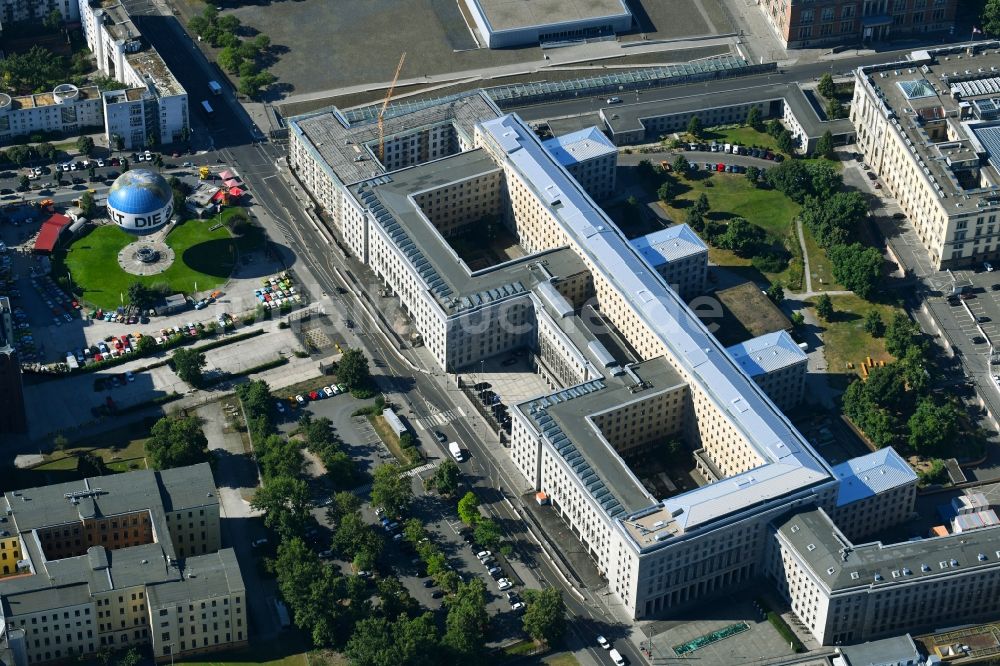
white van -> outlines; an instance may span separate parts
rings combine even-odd
[[[616,666],[625,666],[626,662],[622,655],[615,649],[610,649],[609,654]]]
[[[724,146],[724,152],[728,154],[732,152],[732,145],[728,143],[727,142]]]
[[[457,442],[450,442],[448,445],[449,451],[453,458],[458,462],[462,462],[464,458],[461,448]]]

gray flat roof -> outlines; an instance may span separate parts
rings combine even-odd
[[[331,171],[347,186],[386,172],[368,146],[378,144],[378,130],[375,118],[370,118],[351,124],[338,108],[331,108],[288,119],[290,131],[296,132],[305,139],[318,154],[320,164],[329,165]],[[403,115],[387,115],[384,119],[384,133],[387,138],[399,134],[409,134],[420,128],[436,126],[446,123],[453,123],[457,130],[467,136],[470,144],[474,126],[480,119],[499,116],[499,111],[482,89],[447,98],[441,102],[423,106]]]
[[[625,132],[642,131],[644,127],[642,121],[668,115],[703,112],[716,108],[723,108],[752,103],[785,100],[809,137],[818,137],[828,130],[835,136],[854,132],[854,126],[848,118],[831,121],[821,120],[796,84],[783,83],[700,94],[669,99],[620,104],[610,108],[602,108],[600,113],[613,134]]]
[[[173,604],[186,603],[192,599],[203,599],[245,591],[245,586],[235,553],[231,548],[219,550],[215,553],[188,558],[185,562],[184,577],[161,582],[151,585],[147,589],[147,597],[150,608],[157,608]]]
[[[515,407],[530,420],[542,435],[571,468],[580,481],[611,518],[621,517],[649,506],[657,501],[642,485],[597,427],[588,417],[594,414],[622,406],[627,403],[644,400],[665,390],[686,384],[665,359],[661,357],[631,366],[631,373],[605,377],[521,403]],[[646,384],[637,384],[636,377]]]
[[[599,128],[592,126],[584,129],[545,140],[543,144],[563,166],[569,166],[595,158],[617,153],[617,148],[604,134]]]
[[[109,516],[147,509],[160,514],[164,511],[173,511],[219,504],[210,466],[206,463],[161,471],[141,470],[15,491],[9,491],[4,494],[4,501],[19,532],[51,526],[77,522],[89,517]]]
[[[754,377],[778,370],[793,365],[806,362],[808,356],[798,346],[787,332],[783,330],[753,338],[726,349],[734,359],[749,376]]]
[[[633,246],[652,267],[656,268],[665,264],[699,254],[708,253],[708,247],[687,224],[682,223],[630,240]]]
[[[976,137],[977,116],[985,109],[979,103],[986,101],[989,108],[1000,95],[1000,41],[982,41],[911,53],[906,60],[858,68],[856,72],[856,85],[863,86],[876,100],[877,107],[895,131],[902,136],[924,177],[938,194],[940,204],[950,215],[964,213],[977,214],[987,199],[995,204],[997,199],[996,186],[1000,181],[1000,176],[994,163],[996,146],[980,143],[989,133]],[[993,186],[982,186],[978,177],[974,186],[967,189],[958,181],[952,167],[979,166],[978,148],[990,154],[988,162],[982,166]],[[947,139],[933,141],[925,128],[929,122],[947,126]],[[958,121],[968,111],[969,122]]]
[[[495,31],[509,30],[612,16],[626,16],[631,14],[622,0],[533,0],[529,2],[522,0],[474,0]]]
[[[858,545],[851,544],[822,509],[817,508],[792,515],[778,523],[778,532],[809,568],[821,585],[834,592],[860,588],[885,587],[930,578],[935,578],[1000,566],[1000,527],[983,528],[967,532],[888,545],[877,542]]]
[[[419,267],[421,278],[446,312],[453,314],[504,298],[526,294],[535,281],[529,273],[529,267],[543,259],[552,275],[566,277],[585,271],[586,267],[575,253],[567,249],[557,249],[526,256],[472,272],[412,200],[412,195],[489,173],[499,173],[500,169],[484,150],[474,149],[445,158],[392,172],[363,183],[352,189],[361,203],[369,209],[381,227],[414,268]]]

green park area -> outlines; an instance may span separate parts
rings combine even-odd
[[[56,276],[68,272],[72,280],[74,292],[81,296],[84,302],[96,307],[111,308],[119,306],[127,296],[129,285],[138,282],[149,288],[162,288],[165,292],[190,294],[211,290],[225,283],[233,270],[239,253],[254,249],[262,242],[262,233],[257,226],[243,227],[242,235],[234,237],[225,223],[232,217],[242,215],[242,209],[232,208],[212,220],[188,220],[180,223],[169,232],[165,241],[175,254],[174,262],[161,274],[146,276],[138,276],[125,272],[118,263],[118,252],[138,238],[113,225],[100,226],[73,242],[68,249],[55,255],[54,268]]]
[[[890,362],[893,358],[886,349],[885,338],[875,338],[865,330],[864,321],[869,312],[876,311],[880,314],[883,322],[889,322],[898,313],[902,313],[902,309],[892,304],[868,301],[855,295],[837,295],[831,297],[834,309],[834,314],[830,321],[821,323],[824,329],[821,333],[824,341],[828,372],[833,375],[843,375],[852,376],[858,374],[865,359],[870,356],[876,362],[881,361]]]

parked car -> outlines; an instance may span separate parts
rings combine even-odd
[[[484,550],[477,553],[476,555],[481,561],[485,558],[491,557],[492,555],[491,551],[487,550]]]
[[[332,389],[328,386],[322,388],[322,392],[328,397],[331,397],[335,395]]]
[[[600,647],[606,650],[611,650],[611,644],[603,635],[599,635],[596,640]]]
[[[302,406],[306,404],[306,400],[305,399],[301,394],[298,394],[293,397],[299,406]]]
[[[502,578],[497,581],[499,591],[504,591],[512,587],[511,581],[506,578]]]

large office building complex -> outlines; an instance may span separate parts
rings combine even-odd
[[[0,629],[5,647],[14,655],[13,666],[69,660],[107,650],[123,649],[135,645],[151,645],[154,656],[160,661],[244,645],[248,639],[246,592],[234,551],[220,548],[219,499],[208,463],[170,470],[133,472],[5,493],[0,503],[3,511],[0,539]]]
[[[891,448],[831,467],[796,430],[778,407],[802,399],[805,355],[783,330],[726,350],[701,323],[672,284],[692,293],[704,279],[706,252],[685,226],[640,239],[628,239],[587,194],[601,183],[579,184],[559,150],[574,141],[543,143],[518,116],[502,114],[482,93],[469,93],[390,110],[385,119],[386,157],[379,161],[375,120],[352,122],[335,108],[290,119],[290,163],[337,236],[398,298],[424,343],[442,368],[459,374],[489,357],[520,347],[528,348],[533,366],[550,387],[545,393],[512,406],[510,457],[523,477],[522,493],[545,492],[555,512],[569,525],[607,581],[608,591],[636,618],[662,617],[770,574],[802,618],[809,617],[815,589],[788,582],[810,576],[809,557],[840,558],[836,546],[911,517],[917,476]],[[887,622],[864,627],[864,615],[852,614],[831,629],[811,618],[811,632],[825,643],[898,631]],[[785,546],[780,537],[787,524],[801,514],[827,521],[838,536]],[[681,456],[698,482],[694,489],[662,488],[653,477],[673,456]],[[944,585],[962,586],[959,567],[941,570]],[[920,544],[929,553],[952,548],[947,536]],[[877,543],[856,549],[879,553],[898,548]],[[908,611],[914,626],[924,621],[918,604]],[[670,277],[671,262],[686,278]],[[851,579],[847,565],[833,569]]]
[[[940,269],[970,265],[978,261],[1000,259],[1000,70],[1000,42],[993,41],[913,53],[906,60],[858,68],[850,117],[857,129],[857,143],[870,167],[883,180],[886,191],[894,197],[913,225],[934,266]]]
[[[913,35],[943,32],[953,28],[959,0],[819,0],[760,0],[759,5],[774,32],[786,48],[803,48],[834,44],[849,46],[862,43],[870,44]]]

